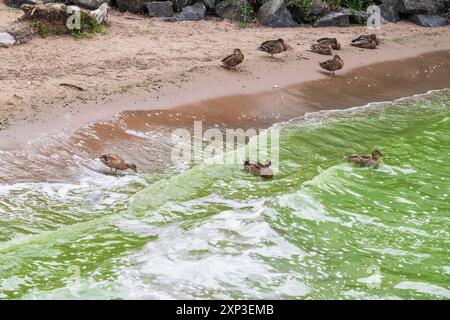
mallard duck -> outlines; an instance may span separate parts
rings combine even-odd
[[[336,38],[332,38],[324,37],[325,38],[321,38],[316,41],[317,43],[317,44],[329,46],[334,50],[339,50],[341,49],[341,45],[338,42]]]
[[[330,75],[333,74],[334,76],[334,72],[343,68],[344,64],[344,61],[337,55],[336,54],[333,58],[319,63],[320,67],[321,67],[326,70],[329,71]]]
[[[273,171],[271,167],[270,169],[271,162],[270,160],[268,161],[264,164],[250,160],[245,160],[244,163],[244,169],[249,172],[256,176],[259,176],[266,179],[271,179],[273,176]]]
[[[285,43],[283,39],[279,38],[281,39],[266,41],[262,43],[258,50],[265,52],[266,52],[272,55],[280,53],[287,50],[288,48],[287,44]]]
[[[328,45],[318,43],[314,43],[316,44],[311,45],[311,51],[319,54],[328,55],[332,55],[332,51],[330,46]]]
[[[379,44],[379,40],[375,34],[372,34],[368,35],[362,35],[356,38],[351,41],[352,46],[354,46],[367,49],[376,49],[376,48]]]
[[[222,62],[224,67],[228,69],[235,69],[237,65],[238,65],[243,62],[244,58],[244,56],[240,49],[234,49],[234,50],[233,54],[230,55],[225,58],[220,62]]]
[[[346,160],[357,165],[362,167],[369,166],[376,166],[378,165],[380,161],[380,157],[384,156],[381,153],[378,149],[374,149],[372,152],[371,156],[367,155],[351,155],[346,157]]]
[[[137,170],[136,165],[129,163],[125,162],[121,157],[115,154],[104,154],[99,157],[99,158],[101,162],[110,168],[110,173],[115,172],[118,170],[125,170],[130,169],[136,172],[137,172]]]

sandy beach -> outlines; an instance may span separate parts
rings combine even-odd
[[[162,109],[211,98],[231,95],[252,94],[313,80],[326,79],[327,75],[320,70],[318,63],[328,57],[311,53],[308,46],[318,38],[324,36],[337,37],[344,46],[339,53],[345,61],[345,68],[337,74],[337,78],[357,67],[365,66],[378,62],[412,57],[429,52],[450,50],[450,27],[425,29],[406,22],[385,25],[379,30],[375,30],[382,42],[377,50],[365,50],[349,46],[349,41],[357,35],[367,33],[366,27],[336,28],[316,28],[308,27],[275,29],[255,26],[242,29],[238,25],[213,18],[204,21],[169,23],[112,10],[110,14],[109,25],[105,35],[98,35],[91,39],[76,40],[67,36],[38,38],[28,43],[10,48],[1,48],[0,80],[2,89],[0,93],[0,108],[1,130],[15,124],[46,123],[45,127],[68,127],[68,123],[61,123],[61,115],[80,124],[107,118],[123,110]],[[290,45],[290,50],[274,59],[256,49],[263,40],[282,37]],[[236,47],[241,48],[245,55],[245,61],[236,72],[228,72],[219,66],[219,61]],[[19,11],[0,4],[0,27],[5,26],[20,15]],[[84,92],[73,88],[60,86],[62,82],[82,87]],[[50,120],[56,117],[53,125],[49,125]]]

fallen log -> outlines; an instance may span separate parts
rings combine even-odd
[[[20,20],[25,21],[29,21],[32,26],[36,29],[38,34],[45,37],[48,34],[70,34],[74,32],[92,32],[98,25],[106,23],[108,8],[106,4],[98,9],[93,11],[88,11],[75,6],[69,6],[59,3],[50,3],[46,4],[39,4],[35,5],[25,4],[20,7],[24,13]]]

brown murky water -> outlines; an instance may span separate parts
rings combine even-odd
[[[173,130],[180,128],[193,129],[194,121],[202,121],[203,129],[216,127],[222,130],[228,128],[257,129],[266,128],[273,124],[291,119],[307,113],[327,109],[340,109],[363,105],[375,101],[384,101],[426,92],[430,90],[450,87],[450,55],[446,52],[439,52],[399,61],[376,64],[358,69],[344,75],[255,95],[218,98],[178,107],[170,110],[132,111],[122,112],[112,119],[105,121],[95,122],[69,133],[63,131],[51,136],[40,137],[15,150],[0,150],[0,183],[11,183],[35,181],[59,182],[76,180],[88,171],[102,171],[103,167],[96,159],[101,153],[110,152],[121,154],[125,159],[136,164],[141,172],[153,172],[171,166],[170,157],[172,144],[171,137]]]

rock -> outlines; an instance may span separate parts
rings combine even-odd
[[[133,13],[142,13],[146,11],[146,3],[150,1],[148,0],[116,0],[117,8],[118,6],[119,11],[123,12],[127,11]]]
[[[20,8],[21,5],[26,4],[31,4],[33,5],[37,3],[37,1],[33,0],[5,0],[5,5],[6,5],[13,8]]]
[[[0,32],[0,47],[9,47],[14,45],[16,41],[15,40],[13,36],[6,32]]]
[[[83,7],[94,10],[98,8],[104,3],[108,3],[110,1],[108,0],[72,0],[73,4],[74,4],[78,6]]]
[[[400,0],[399,11],[400,13],[405,15],[418,14],[431,12],[436,8],[436,4],[431,0]]]
[[[350,23],[361,24],[365,24],[368,18],[369,18],[369,14],[367,12],[363,11],[355,10],[351,9],[349,13],[350,13],[350,15],[349,19]],[[348,13],[347,9],[343,9],[345,10],[340,12]]]
[[[206,13],[206,8],[203,4],[202,2],[198,2],[193,5],[184,7],[180,13],[175,17],[170,19],[165,20],[171,22],[178,21],[197,21],[203,19]]]
[[[401,20],[399,13],[399,10],[400,0],[382,0],[382,2],[379,6],[381,15],[382,18],[388,22],[391,22],[396,23]]]
[[[435,15],[414,14],[407,17],[408,20],[420,26],[427,27],[441,27],[445,26],[449,24],[449,20],[447,18]]]
[[[184,7],[192,5],[195,1],[196,0],[173,0],[173,5],[176,12],[180,12]]]
[[[235,21],[243,21],[244,19],[242,10],[250,5],[247,0],[225,0],[216,3],[215,8],[215,14],[224,19],[229,19]]]
[[[293,19],[298,23],[308,23],[316,21],[318,19],[328,11],[326,3],[321,0],[313,0],[310,6],[306,6],[299,3],[288,4],[287,8],[290,12]]]
[[[169,17],[173,16],[174,12],[173,9],[173,5],[172,1],[167,1],[159,2],[161,1],[156,1],[154,2],[150,2],[146,4],[147,10],[148,12],[150,17]]]
[[[207,10],[207,12],[213,13],[215,8],[216,2],[218,2],[218,0],[202,0],[202,1],[205,6]]]
[[[343,10],[340,12],[333,12],[326,15],[322,17],[313,24],[313,27],[327,27],[331,26],[340,27],[349,27],[350,25],[350,17],[352,13],[350,9],[346,9],[348,10]]]
[[[293,27],[298,25],[293,19],[283,0],[267,0],[260,8],[258,14],[258,18],[261,24],[265,26],[272,27]]]

